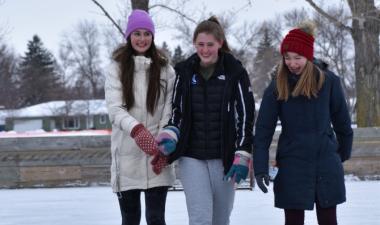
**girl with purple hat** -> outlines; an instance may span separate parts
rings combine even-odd
[[[113,191],[117,194],[120,207],[123,225],[140,225],[141,213],[140,193],[144,192],[145,198],[146,220],[148,225],[165,225],[165,206],[168,187],[174,183],[174,168],[167,165],[167,157],[159,153],[158,147],[154,137],[160,132],[170,117],[171,111],[171,97],[175,76],[174,71],[163,54],[157,49],[154,43],[155,30],[153,22],[148,13],[142,10],[133,10],[129,17],[125,37],[127,41],[113,52],[113,62],[106,78],[105,89],[105,96],[110,120],[112,124],[111,147],[112,162],[111,167],[111,183]]]

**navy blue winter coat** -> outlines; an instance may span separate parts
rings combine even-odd
[[[279,171],[274,181],[275,207],[287,209],[301,209],[312,210],[317,199],[322,208],[334,206],[346,200],[343,169],[342,162],[350,158],[353,136],[349,114],[339,78],[330,71],[326,70],[324,83],[317,97],[308,98],[304,96],[290,97],[287,101],[277,100],[276,83],[274,79],[264,93],[256,124],[254,147],[254,169],[256,175],[268,173],[269,149],[278,118],[281,122],[282,129],[277,146],[276,160]],[[297,82],[296,78],[290,76],[289,82]]]

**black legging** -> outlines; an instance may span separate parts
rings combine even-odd
[[[318,223],[320,225],[337,225],[336,208],[336,206],[331,207],[327,208],[321,208],[319,204],[316,204],[316,211]],[[304,223],[304,210],[294,209],[284,209],[285,213],[285,225],[303,225]]]
[[[141,210],[140,195],[142,191],[144,191],[145,199],[145,214],[147,225],[165,225],[165,206],[168,187],[157,187],[144,190],[140,190],[138,189],[125,191],[117,193],[121,212],[122,220],[122,225],[139,225],[141,218]]]

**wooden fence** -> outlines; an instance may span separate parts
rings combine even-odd
[[[0,188],[46,187],[75,186],[104,185],[109,185],[110,171],[110,135],[102,136],[79,136],[57,137],[38,137],[16,138],[0,138]],[[362,178],[366,177],[371,178],[378,179],[380,174],[380,128],[359,128],[354,130],[354,145],[351,159],[344,164],[346,174],[352,174]],[[271,147],[271,157],[274,158],[278,133],[276,133]]]

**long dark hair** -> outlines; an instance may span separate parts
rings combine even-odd
[[[210,34],[214,36],[216,40],[220,41],[224,41],[222,45],[221,50],[225,52],[229,52],[231,51],[227,42],[224,31],[218,20],[215,16],[211,16],[210,18],[199,23],[195,29],[193,36],[193,42],[195,42],[197,37],[200,33],[205,33]]]
[[[134,106],[135,100],[134,92],[133,88],[134,78],[134,73],[135,65],[133,56],[137,54],[136,53],[132,46],[130,37],[127,38],[127,43],[120,46],[113,52],[112,57],[118,64],[120,69],[120,78],[122,85],[123,98],[124,102],[124,107],[129,110]],[[149,77],[149,82],[147,91],[146,106],[149,113],[153,114],[156,108],[157,103],[160,97],[160,89],[162,86],[160,82],[161,72],[161,68],[167,65],[168,61],[167,59],[161,51],[157,49],[154,43],[154,39],[153,39],[150,47],[145,54],[145,56],[151,58],[152,61],[148,71]]]

